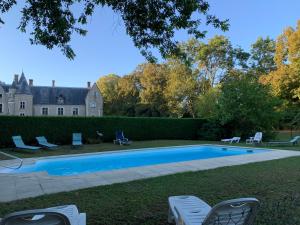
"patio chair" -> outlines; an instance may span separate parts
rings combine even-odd
[[[114,144],[124,145],[128,145],[132,143],[128,138],[125,138],[123,131],[119,130],[120,131],[116,131],[116,139],[112,142],[114,142]]]
[[[13,136],[12,139],[14,144],[17,149],[29,150],[33,152],[40,149],[40,147],[34,146],[25,145],[23,141],[21,136]]]
[[[37,140],[39,145],[46,148],[51,149],[57,148],[59,146],[48,142],[46,138],[43,136],[38,136],[40,137],[36,137],[36,141]]]
[[[288,144],[293,145],[297,145],[300,141],[300,136],[295,136],[295,137],[288,141],[272,141],[267,143],[270,145],[290,145]]]
[[[73,133],[72,136],[72,146],[74,147],[78,147],[83,145],[82,142],[82,134],[80,133]]]
[[[235,143],[239,143],[241,138],[239,137],[232,137],[234,138],[225,139],[221,139],[221,142],[230,143],[230,144]]]
[[[64,205],[66,206],[61,206],[43,209],[28,210],[12,213],[6,216],[0,221],[0,225],[48,225],[52,224],[59,225],[86,225],[86,213],[79,213],[77,207],[74,205]]]
[[[256,215],[259,204],[258,200],[254,198],[243,198],[224,201],[212,207],[202,200],[194,196],[173,196],[169,198],[169,211],[168,222],[171,223],[175,222],[178,225],[245,225],[252,225]]]
[[[249,137],[249,139],[246,139],[246,144],[248,144],[261,143],[262,141],[262,132],[256,132],[254,137]]]

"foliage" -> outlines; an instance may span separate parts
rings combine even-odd
[[[220,91],[220,87],[215,87],[213,88],[212,88],[206,93],[200,96],[197,102],[197,113],[198,117],[208,119],[213,119],[211,120],[217,119],[218,115],[218,100],[220,96],[221,92]]]
[[[266,75],[260,77],[260,82],[271,87],[272,93],[283,100],[283,103],[281,107],[282,117],[281,123],[283,127],[288,127],[292,129],[299,126],[299,121],[296,121],[297,117],[300,113],[300,56],[299,58],[300,50],[300,19],[298,23],[296,30],[290,27],[285,30],[278,38],[276,43],[275,60],[277,69],[273,71]]]
[[[171,115],[177,117],[182,117],[188,115],[192,117],[196,117],[196,108],[195,104],[199,94],[199,82],[196,75],[187,65],[180,62],[179,60],[174,59],[167,62],[168,69],[167,79],[167,83],[166,87],[164,91],[164,95],[167,103],[168,109]]]
[[[222,36],[215,36],[206,43],[201,42],[195,39],[192,39],[185,43],[181,43],[181,48],[188,57],[184,60],[190,65],[194,66],[199,77],[210,82],[208,84],[209,86],[205,88],[207,90],[215,85],[223,79],[224,75],[233,69],[237,66],[244,68],[248,67],[247,66],[247,61],[249,57],[249,54],[245,52],[240,48],[234,48],[231,43],[226,37]]]
[[[213,141],[220,140],[225,137],[229,137],[232,134],[230,130],[226,130],[224,125],[222,125],[218,119],[213,118],[208,120],[198,129],[197,136],[200,140],[204,140]]]
[[[104,100],[104,114],[107,115],[113,115],[117,114],[120,110],[120,104],[122,104],[122,103],[119,99],[119,87],[118,83],[121,78],[118,76],[114,74],[109,74],[109,75],[101,77],[97,82],[97,84],[100,90]]]
[[[268,74],[277,68],[274,60],[276,42],[272,39],[268,37],[264,39],[261,37],[259,37],[256,42],[252,44],[251,53],[251,67],[254,71],[257,77]]]
[[[283,34],[279,36],[276,45],[275,59],[276,63],[277,69],[269,74],[261,77],[261,82],[265,84],[269,84],[272,88],[274,95],[286,100],[292,104],[296,104],[300,107],[300,56],[299,58],[300,50],[300,19],[298,25],[296,29],[290,27],[285,30]]]
[[[166,105],[166,100],[163,93],[166,86],[167,78],[167,67],[163,64],[156,64],[149,63],[140,65],[135,71],[134,74],[138,78],[140,90],[139,95],[140,99],[140,103],[148,107],[151,112],[155,113],[156,116],[168,116],[168,113]]]
[[[127,116],[134,116],[136,113],[136,106],[140,100],[139,94],[140,90],[140,86],[138,78],[137,78],[134,73],[129,75],[123,76],[120,80],[119,78],[118,86],[118,90],[119,102],[118,106],[121,107],[121,114]],[[118,115],[118,113],[115,114]]]
[[[69,44],[73,33],[81,35],[86,35],[87,31],[83,27],[88,23],[88,19],[93,15],[96,7],[103,7],[107,6],[120,15],[124,22],[127,34],[131,36],[136,47],[141,48],[141,53],[151,60],[154,59],[149,49],[153,47],[158,48],[163,57],[173,53],[178,53],[178,49],[174,40],[175,31],[183,29],[196,38],[203,38],[206,32],[199,29],[200,24],[212,25],[223,30],[228,30],[228,20],[222,21],[213,15],[209,14],[209,3],[204,0],[190,0],[186,1],[166,0],[158,0],[154,1],[150,0],[141,1],[109,0],[58,0],[56,1],[42,0],[31,1],[27,0],[21,11],[22,16],[19,28],[22,32],[26,32],[29,26],[32,25],[30,41],[33,44],[40,44],[45,46],[50,49],[56,46],[59,47],[68,58],[73,59],[76,55]],[[18,2],[14,0],[2,0],[0,3],[0,11],[2,14],[8,12]],[[76,12],[75,6],[82,11]],[[5,23],[3,22],[0,17],[0,23]]]
[[[121,77],[114,74],[108,74],[110,75],[103,76],[96,82],[101,92],[104,99],[104,115],[114,115],[135,116],[136,114],[136,105],[140,100],[139,95],[140,91],[140,87],[139,81],[135,75],[136,74],[132,74]]]
[[[144,118],[114,117],[99,117],[101,118],[91,117],[88,118],[84,117],[18,117],[0,116],[0,133],[5,134],[1,136],[0,142],[0,146],[12,146],[11,136],[16,135],[22,135],[26,143],[35,143],[35,136],[45,136],[52,142],[60,144],[71,144],[71,134],[74,132],[81,132],[85,142],[91,142],[98,139],[96,132],[97,131],[104,133],[104,141],[112,141],[115,137],[115,131],[121,129],[122,129],[127,136],[134,140],[145,140],[168,139],[196,139],[198,130],[205,121],[200,119],[182,119],[160,118]]]
[[[273,129],[277,124],[278,116],[276,112],[276,108],[279,104],[278,100],[269,93],[269,88],[261,84],[254,79],[252,74],[245,74],[238,71],[230,74],[222,84],[221,89],[221,94],[218,100],[218,116],[220,123],[231,127],[233,134],[245,137],[254,133],[257,131],[262,131],[265,137],[268,136]]]

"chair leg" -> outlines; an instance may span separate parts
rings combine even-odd
[[[174,223],[174,218],[171,208],[169,208],[168,217],[168,223]]]

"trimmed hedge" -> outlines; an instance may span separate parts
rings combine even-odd
[[[184,119],[164,118],[108,117],[101,117],[99,118],[93,117],[26,117],[2,116],[0,118],[0,147],[5,147],[12,146],[12,142],[11,137],[15,135],[21,135],[26,143],[32,144],[36,143],[35,138],[37,136],[46,136],[49,141],[59,144],[71,144],[71,134],[74,132],[81,132],[85,143],[92,143],[99,140],[96,134],[97,130],[104,134],[103,141],[112,141],[115,137],[115,131],[119,129],[123,130],[126,136],[132,140],[144,140],[167,139],[197,139],[199,136],[199,131],[203,131],[203,127],[207,126],[208,121],[201,119],[192,119],[188,118]]]

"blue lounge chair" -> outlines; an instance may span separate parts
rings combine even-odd
[[[12,213],[4,217],[2,220],[0,218],[0,225],[47,225],[51,224],[64,225],[86,225],[86,213],[80,213],[75,205],[66,205],[64,206],[59,206],[50,208],[42,209],[29,210]]]
[[[82,142],[82,134],[80,133],[73,133],[72,136],[72,146],[74,147],[78,147],[83,145]]]
[[[46,148],[51,149],[56,148],[59,146],[54,144],[49,143],[45,137],[43,136],[38,136],[40,137],[36,137],[36,141],[37,140],[39,145]]]
[[[12,139],[16,147],[16,148],[21,149],[29,150],[31,151],[35,151],[40,149],[40,147],[25,145],[23,141],[21,136],[13,136]]]
[[[288,144],[292,145],[295,145],[299,143],[300,141],[300,136],[295,136],[295,137],[288,141],[272,141],[267,143],[270,145],[290,145]]]
[[[131,140],[130,142],[128,138],[125,138],[123,131],[119,130],[120,131],[116,131],[116,139],[114,140],[114,144],[124,145],[128,145],[131,144]]]

